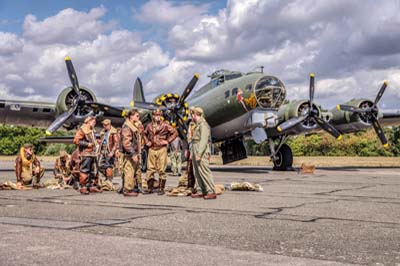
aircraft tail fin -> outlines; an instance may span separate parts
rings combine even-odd
[[[143,86],[141,81],[139,77],[138,77],[135,82],[133,90],[133,99],[131,99],[135,102],[145,102],[145,99],[143,91]]]

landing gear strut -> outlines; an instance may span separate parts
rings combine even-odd
[[[293,164],[293,155],[291,149],[285,142],[287,138],[286,136],[283,136],[280,140],[278,145],[276,147],[274,142],[272,139],[268,139],[271,155],[271,160],[273,161],[274,165],[273,170],[280,171],[292,171],[294,170],[292,166]]]

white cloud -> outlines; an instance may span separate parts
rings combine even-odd
[[[102,33],[112,28],[114,24],[113,22],[107,23],[102,22],[100,18],[104,16],[107,10],[104,7],[92,8],[88,13],[80,12],[70,8],[63,10],[54,16],[46,18],[42,21],[38,21],[34,15],[30,14],[26,16],[23,27],[24,31],[23,33],[24,37],[38,44],[52,44],[56,43],[73,44],[88,40],[92,40],[96,38],[98,34]]]
[[[134,17],[138,20],[142,22],[164,25],[165,24],[174,24],[178,22],[182,22],[194,19],[204,14],[208,10],[209,6],[206,4],[198,5],[194,5],[186,3],[185,2],[180,4],[168,1],[162,0],[150,0],[141,7],[140,10],[134,10]]]
[[[4,32],[0,32],[0,57],[1,55],[5,56],[13,54],[21,51],[23,46],[23,42],[19,39],[17,35],[10,33]]]
[[[70,85],[64,59],[67,55],[71,57],[78,76],[79,83],[92,89],[98,98],[114,101],[113,104],[128,104],[127,96],[131,97],[133,85],[136,77],[164,66],[169,63],[169,54],[164,52],[159,45],[153,42],[143,41],[138,33],[122,30],[115,30],[108,33],[103,31],[108,27],[101,20],[105,13],[105,7],[91,9],[88,13],[80,12],[70,9],[63,10],[53,16],[38,22],[28,14],[25,20],[23,37],[19,37],[15,34],[3,33],[0,37],[0,51],[8,49],[10,40],[20,45],[18,52],[13,54],[0,55],[0,62],[3,66],[0,70],[0,82],[7,88],[12,89],[13,94],[4,94],[9,98],[18,99],[30,93],[29,100],[33,97],[55,99],[62,89]],[[75,27],[79,25],[87,31],[75,32],[66,39],[70,27]]]

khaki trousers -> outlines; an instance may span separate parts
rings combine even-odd
[[[167,151],[167,147],[164,147],[158,150],[154,150],[150,148],[149,151],[147,161],[147,168],[146,177],[147,181],[153,178],[155,173],[158,173],[160,181],[161,180],[166,180],[166,176],[167,158],[168,158]]]
[[[196,181],[202,192],[202,194],[214,194],[216,193],[214,180],[209,166],[209,162],[208,158],[205,158],[208,156],[203,156],[203,157],[200,161],[196,161],[194,157],[192,161],[193,165],[193,170]]]
[[[35,173],[33,172],[30,174],[23,173],[21,174],[22,180],[23,185],[38,184],[39,184],[41,179],[43,176],[45,172],[45,168],[44,167],[40,167],[39,170],[39,174],[37,175],[33,174]],[[35,180],[33,180],[33,177],[35,177]]]
[[[170,157],[171,163],[171,169],[173,174],[181,174],[182,163],[181,156],[181,152],[179,151],[174,151],[176,152],[172,152]]]
[[[134,162],[132,158],[128,156],[124,156],[122,166],[123,173],[122,175],[124,187],[124,192],[131,192],[134,188],[137,181],[139,172],[141,175],[139,164],[140,166],[139,160],[138,162]]]

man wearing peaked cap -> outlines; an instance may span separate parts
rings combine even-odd
[[[193,170],[196,181],[198,185],[201,189],[201,194],[193,194],[192,197],[202,197],[205,199],[216,199],[216,192],[214,180],[209,166],[209,162],[211,154],[211,148],[210,150],[211,140],[211,135],[210,128],[203,116],[203,109],[199,107],[195,107],[191,109],[191,115],[194,123],[196,124],[191,139],[191,154],[193,166]]]

